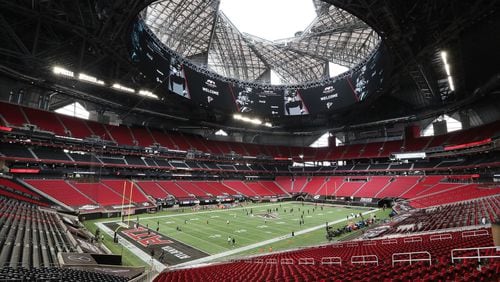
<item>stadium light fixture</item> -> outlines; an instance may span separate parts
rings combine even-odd
[[[78,79],[82,81],[88,82],[100,85],[105,85],[104,81],[100,80],[95,77],[82,73],[79,73]]]
[[[233,114],[233,119],[238,120],[249,123],[257,125],[263,125],[267,127],[272,127],[272,124],[268,122],[264,123],[261,119],[257,118],[252,118],[244,116],[243,116],[240,114]]]
[[[158,96],[150,91],[146,90],[139,90],[138,94],[144,96],[156,99],[158,99]]]
[[[112,88],[122,91],[131,93],[135,93],[135,90],[134,89],[123,86],[117,83],[114,83],[112,86]]]
[[[453,80],[452,76],[448,76],[448,80],[449,86],[451,91],[454,91],[455,89]]]
[[[448,81],[450,90],[453,91],[455,91],[455,87],[453,81],[453,79],[451,75],[451,68],[448,62],[448,53],[445,51],[441,51],[441,53],[440,53],[444,66]]]
[[[53,72],[54,74],[64,76],[73,78],[75,73],[69,70],[58,66],[54,66],[53,68]]]

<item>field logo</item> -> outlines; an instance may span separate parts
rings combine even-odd
[[[146,247],[152,245],[156,245],[169,244],[173,243],[173,241],[165,239],[160,235],[150,232],[145,228],[141,227],[138,227],[138,228],[122,231],[123,234],[140,244],[141,246]]]

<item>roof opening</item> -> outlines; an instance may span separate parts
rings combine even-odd
[[[78,102],[73,102],[75,103],[70,104],[55,110],[55,112],[66,115],[70,116],[84,119],[88,120],[89,118],[90,113]]]
[[[301,32],[316,18],[315,8],[312,0],[256,0],[248,1],[222,0],[220,4],[220,8],[240,31],[246,33],[271,41],[293,37],[297,32]]]

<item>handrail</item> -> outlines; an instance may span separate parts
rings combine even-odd
[[[422,237],[410,237],[408,238],[404,238],[403,242],[406,243],[421,242],[422,242]]]
[[[393,268],[395,264],[397,262],[410,262],[410,266],[412,263],[412,262],[423,261],[427,261],[432,265],[431,255],[429,252],[425,251],[421,251],[419,252],[415,252],[397,253],[393,253],[392,256],[392,264]],[[413,255],[417,255],[419,254],[423,254],[427,255],[427,258],[415,258],[411,256]],[[404,259],[398,259],[394,258],[397,256],[408,256],[408,258]]]
[[[265,260],[265,263],[268,264],[277,264],[277,259],[275,258],[269,258]]]
[[[282,258],[280,262],[283,265],[292,265],[294,264],[294,260],[291,258]]]
[[[362,243],[362,246],[371,246],[376,245],[376,241],[366,241]]]
[[[356,256],[352,256],[351,259],[351,264],[364,264],[362,265],[369,264],[376,264],[378,267],[379,263],[378,258],[376,255],[360,255]],[[363,260],[358,260],[356,259],[360,258]],[[366,260],[368,259],[372,258],[371,259],[373,260]]]
[[[430,241],[441,240],[453,239],[452,238],[452,234],[448,233],[443,233],[445,234],[435,234],[430,236]]]
[[[323,257],[321,260],[321,264],[324,265],[330,265],[335,264],[342,265],[342,261],[341,257]]]
[[[315,263],[314,258],[299,258],[298,264],[301,265],[314,265]]]
[[[393,244],[397,244],[398,242],[398,240],[396,239],[387,239],[382,241],[382,245]]]
[[[346,245],[348,247],[357,247],[359,244],[356,242],[347,242]]]
[[[468,259],[477,259],[480,263],[481,259],[490,258],[500,258],[500,250],[498,250],[496,246],[491,246],[493,247],[487,247],[467,248],[452,249],[451,254],[452,264],[455,260]],[[476,251],[476,255],[458,256],[455,255],[455,252],[460,252],[463,251]],[[496,255],[490,255],[484,254],[486,255],[481,255],[481,250],[494,250],[494,253],[496,253]]]
[[[489,235],[489,233],[487,229],[481,229],[477,230],[464,231],[460,234],[462,234],[462,238],[474,237],[481,236],[485,236]]]

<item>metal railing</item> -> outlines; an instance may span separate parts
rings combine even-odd
[[[451,256],[452,262],[453,264],[456,260],[477,259],[480,263],[481,259],[494,258],[500,258],[500,250],[495,246],[491,246],[493,247],[487,247],[467,248],[453,249],[451,252]],[[480,254],[484,250],[493,250],[494,255],[490,253]],[[461,252],[468,252],[468,254],[462,255],[463,256],[457,255],[455,254]],[[471,254],[469,253],[474,252],[476,254]]]
[[[422,237],[411,237],[407,238],[404,238],[403,242],[406,243],[422,242]]]
[[[430,236],[430,241],[441,240],[453,239],[452,238],[452,234],[448,233],[444,233],[442,234],[435,234]]]
[[[301,265],[315,265],[315,263],[314,258],[299,258],[298,264]]]
[[[489,234],[488,230],[484,229],[479,229],[481,230],[475,230],[465,231],[460,234],[462,234],[462,238],[474,237],[481,236],[485,236],[489,235]]]
[[[351,264],[364,264],[362,265],[369,264],[376,264],[377,266],[379,265],[379,261],[377,256],[375,255],[360,255],[358,256],[352,256],[351,259]]]
[[[339,257],[323,257],[321,260],[321,264],[324,265],[330,265],[335,264],[342,265],[342,259]]]
[[[422,252],[414,252],[400,253],[396,253],[392,254],[392,265],[394,268],[395,263],[400,262],[409,262],[411,266],[412,262],[424,261],[428,261],[431,266],[432,264],[431,255],[429,252],[425,251],[420,251]],[[417,257],[416,259],[415,255],[422,255],[422,254],[427,256],[425,258]],[[404,256],[404,258],[396,258],[399,256]]]

